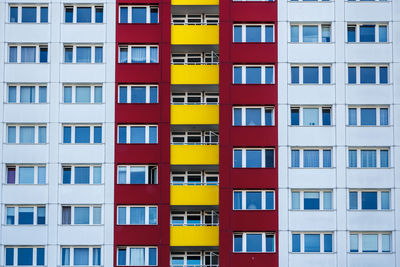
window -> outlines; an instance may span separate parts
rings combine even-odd
[[[6,183],[9,184],[47,184],[46,175],[46,165],[6,165],[7,176]]]
[[[262,253],[275,252],[275,233],[263,233],[249,232],[247,233],[234,233],[233,237],[234,241],[233,248],[233,252],[256,253]]]
[[[349,209],[352,210],[389,210],[391,205],[390,204],[391,201],[390,196],[390,190],[383,190],[375,191],[371,190],[359,191],[349,190]]]
[[[291,167],[294,168],[333,168],[332,157],[332,148],[291,148]]]
[[[332,107],[319,107],[305,106],[303,107],[291,107],[290,111],[291,117],[291,125],[294,126],[328,126],[332,125],[331,111]]]
[[[329,253],[333,252],[333,233],[316,233],[310,232],[312,233],[292,233],[292,252],[305,253]]]
[[[62,205],[62,216],[61,220],[63,225],[97,225],[102,223],[102,215],[101,206],[70,206]]]
[[[171,172],[171,184],[174,185],[218,185],[219,183],[219,173],[217,172],[195,171],[173,171],[175,172]]]
[[[101,256],[101,247],[86,247],[82,246],[76,247],[69,247],[61,246],[61,266],[98,266],[102,265]]]
[[[389,232],[380,233],[376,232],[350,232],[350,251],[348,252],[355,253],[386,253],[391,252],[391,233]]]
[[[292,43],[331,43],[331,24],[291,24],[290,28],[291,40]]]
[[[75,6],[67,5],[65,6],[64,7],[64,22],[67,23],[103,23],[103,15],[104,17],[103,10],[103,6],[92,6],[88,5],[82,6]]]
[[[212,210],[210,211],[172,211],[171,214],[171,225],[174,226],[218,226],[219,224],[219,213],[216,211]]]
[[[218,144],[219,142],[219,133],[217,132],[209,131],[206,131],[202,132],[172,132],[171,135],[171,144],[188,144],[192,145],[209,144]]]
[[[102,170],[101,166],[95,165],[62,165],[62,184],[102,184]]]
[[[145,103],[158,103],[158,86],[156,85],[119,85],[119,92],[118,103],[130,103],[134,104]]]
[[[260,43],[274,43],[274,24],[246,24],[248,25],[242,24],[235,24],[233,30],[233,42],[238,43],[253,43],[251,42]]]
[[[348,84],[388,84],[389,75],[388,72],[388,65],[380,65],[378,66],[374,65],[364,66],[348,65]]]
[[[389,125],[389,107],[380,107],[372,106],[370,107],[366,106],[364,107],[348,107],[348,126],[385,126]]]
[[[46,224],[46,210],[45,206],[12,206],[6,205],[6,225],[42,225]]]
[[[233,107],[233,126],[274,126],[274,107],[258,107],[254,106],[252,107]]]
[[[89,85],[91,84],[83,85],[85,84],[79,85],[70,85],[64,84],[63,89],[63,98],[62,102],[65,103],[79,103],[83,104],[96,103],[103,103],[103,90],[102,85]]]
[[[157,206],[118,206],[117,209],[118,216],[117,221],[118,226],[119,225],[157,225]]]
[[[127,166],[119,165],[118,168],[118,184],[156,184],[158,183],[157,166],[149,165],[142,166],[136,165]]]
[[[31,84],[33,85],[25,84],[8,84],[8,90],[7,103],[20,103],[24,104],[43,103],[47,103],[47,85],[39,85]]]
[[[14,4],[9,7],[10,11],[10,15],[9,20],[10,23],[48,23],[48,6],[42,5],[31,5],[27,6],[23,5],[14,5]]]
[[[249,190],[245,191],[233,191],[233,210],[275,210],[275,200],[274,191],[258,191]]]
[[[5,246],[5,266],[45,266],[45,247],[38,247],[26,246],[20,247],[12,246]]]
[[[270,148],[235,148],[233,151],[233,167],[236,168],[274,168],[275,164],[274,153],[274,149]]]
[[[299,190],[293,190],[291,193],[291,202],[292,210],[333,210],[332,191],[322,190],[324,191],[316,190],[307,191]]]
[[[159,63],[158,46],[154,45],[128,45],[126,46],[120,46],[119,49],[119,63]]]
[[[172,93],[171,96],[171,104],[218,104],[219,102],[219,93],[201,92],[185,92],[181,93]]]
[[[291,84],[332,84],[331,77],[331,66],[319,65],[291,65]]]
[[[219,62],[219,54],[212,51],[210,52],[196,53],[173,53],[171,56],[171,64],[176,64],[195,65],[207,65],[218,64]]]
[[[102,126],[100,125],[63,125],[63,144],[72,144],[70,143],[79,144],[85,144],[102,143]]]
[[[179,15],[172,15],[172,25],[218,25],[219,23],[219,15],[217,14],[181,14]]]
[[[159,17],[159,13],[158,6],[130,6],[120,5],[119,8],[119,23],[135,23],[133,24],[142,23],[158,23]]]
[[[351,168],[389,168],[390,163],[389,154],[389,148],[349,148],[348,161],[348,167]]]
[[[73,45],[65,44],[64,47],[64,63],[103,63],[103,45],[101,44],[89,44],[83,45],[85,44]]]
[[[7,143],[10,144],[46,144],[47,140],[47,134],[46,125],[21,125],[7,124]]]
[[[171,252],[171,267],[194,266],[207,266],[214,267],[219,266],[219,256],[218,251],[187,251],[185,252]]]
[[[388,24],[347,24],[347,42],[352,43],[357,42],[388,42]]]
[[[118,144],[154,144],[158,143],[158,125],[118,125]]]
[[[117,266],[157,266],[157,247],[117,247]]]
[[[270,65],[271,66],[261,66],[251,65],[244,66],[234,65],[233,70],[233,84],[275,84],[274,77],[274,66]]]
[[[41,45],[34,44],[30,45],[26,44],[22,45],[10,44],[9,47],[9,63],[47,63],[48,61],[48,48],[47,44],[39,44]]]

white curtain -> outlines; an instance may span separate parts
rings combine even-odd
[[[101,248],[93,248],[93,265],[96,266],[101,265]]]
[[[69,266],[70,264],[70,249],[68,248],[62,248],[62,265],[65,265]]]
[[[21,47],[21,62],[32,63],[34,63],[36,60],[36,47]]]
[[[150,50],[150,63],[158,63],[158,47],[151,47]]]
[[[365,168],[366,167],[376,167],[376,151],[374,150],[365,150],[361,151],[361,167]]]
[[[145,224],[145,207],[131,207],[130,210],[130,220],[131,224]]]
[[[74,248],[74,265],[89,265],[89,248]]]
[[[143,248],[131,248],[130,251],[130,265],[133,266],[144,266],[145,264],[145,249]]]
[[[317,150],[304,150],[304,164],[303,164],[306,169],[308,167],[315,168],[319,167],[319,151]]]
[[[20,95],[20,102],[23,103],[34,103],[35,101],[35,87],[31,86],[21,86]]]
[[[304,108],[303,111],[303,125],[307,126],[314,125],[318,125],[319,119],[319,115],[318,108]]]
[[[126,167],[119,167],[118,170],[118,184],[126,184]]]
[[[76,89],[76,103],[90,103],[91,94],[91,90],[90,86],[77,86]]]
[[[132,47],[131,54],[132,59],[131,60],[132,63],[146,63],[146,47]]]

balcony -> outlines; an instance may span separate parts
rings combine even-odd
[[[219,105],[171,105],[171,125],[202,125],[219,124]]]
[[[171,25],[171,45],[219,45],[219,25]]]
[[[219,226],[171,226],[170,231],[170,246],[176,246],[185,247],[189,246],[194,247],[215,247],[219,246]]]
[[[206,84],[215,85],[219,84],[219,65],[171,65],[171,85],[175,85],[194,84],[192,85],[201,84]]]
[[[170,188],[170,205],[182,205],[187,206],[191,205],[196,206],[205,205],[203,206],[210,205],[215,205],[213,206],[219,205],[219,186],[207,185],[172,185]]]
[[[171,165],[219,165],[219,145],[171,145]]]

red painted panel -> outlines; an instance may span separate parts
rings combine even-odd
[[[277,252],[275,253],[233,253],[232,258],[232,263],[231,267],[256,266],[278,266],[278,254]]]
[[[118,40],[119,44],[128,44],[133,43],[137,44],[152,43],[158,43],[161,30],[160,24],[118,24]]]
[[[137,144],[117,144],[116,147],[115,162],[121,163],[123,162],[128,163],[149,164],[154,164],[160,160],[160,145],[156,144],[147,144],[143,145]]]
[[[278,211],[232,211],[231,216],[232,220],[231,225],[232,223],[232,231],[241,231],[248,232],[255,231],[274,232],[278,227]]]
[[[160,197],[161,185],[123,185],[115,184],[115,192],[119,193],[115,195],[115,202],[118,204],[139,204],[137,205],[146,204],[155,204],[161,201]]]
[[[231,7],[231,18],[232,22],[261,22],[265,23],[272,22],[277,22],[277,15],[276,2],[245,2],[232,2]]]
[[[161,111],[160,113],[161,105],[159,104],[116,104],[115,109],[120,115],[115,123],[127,123],[134,122],[151,123],[160,121],[161,117]]]
[[[250,85],[246,84],[247,85],[232,85],[230,89],[231,91],[231,98],[232,104],[245,105],[255,105],[257,104],[272,105],[276,103],[277,95],[277,85],[258,85],[254,84]]]
[[[231,171],[231,184],[233,188],[250,189],[270,189],[274,188],[278,186],[278,182],[276,178],[278,173],[276,168],[236,168]]]
[[[244,146],[242,147],[256,147],[263,143],[263,147],[272,147],[276,146],[277,142],[277,126],[232,126],[231,141],[234,147]],[[247,138],[243,138],[244,135]]]
[[[115,228],[115,242],[119,245],[133,245],[137,246],[139,245],[152,246],[160,244],[160,226],[136,226],[130,225],[124,226],[120,226],[116,225]]]
[[[277,49],[277,43],[233,43],[231,48],[232,50],[232,61],[236,63],[272,63],[277,62],[277,54],[273,52]]]
[[[116,74],[116,82],[121,83],[154,83],[160,81],[161,64],[153,63],[118,63],[116,67],[117,71]]]

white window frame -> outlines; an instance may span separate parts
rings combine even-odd
[[[211,145],[218,145],[219,143],[219,132],[209,131],[187,131],[183,132],[171,132],[171,145],[178,144],[176,145],[183,144],[200,145],[204,144]],[[188,137],[196,137],[200,138],[200,142],[188,142]],[[184,138],[184,142],[174,142],[174,138]],[[212,137],[218,137],[218,141],[216,142],[211,141]],[[207,143],[206,138],[210,139]]]
[[[189,263],[188,265],[188,257],[193,256],[198,256],[200,259],[200,267],[206,266],[215,267],[220,266],[214,262],[212,262],[211,257],[216,256],[220,257],[218,251],[186,251],[184,252],[172,252],[170,256],[171,263],[174,257],[181,258],[183,258],[184,262],[184,264],[183,265],[178,267],[187,266],[193,266]],[[208,258],[209,258],[211,263],[209,265],[205,265],[207,257]],[[171,264],[170,267],[171,266],[176,266]]]
[[[139,7],[145,7],[146,9],[146,24],[155,24],[159,23],[159,19],[160,15],[159,10],[159,6],[157,5],[131,5],[123,4],[118,6],[119,16],[119,22],[117,23],[130,24],[143,24],[141,23],[133,23],[132,20],[132,8]],[[121,22],[120,17],[121,19],[121,8],[127,8],[128,12],[128,22],[125,23]],[[151,23],[151,9],[157,9],[158,15],[158,19],[157,23]]]
[[[304,43],[305,44],[326,44],[333,43],[333,31],[332,22],[328,22],[330,23],[291,23],[289,26],[289,36],[288,38],[292,44]],[[318,41],[316,42],[304,42],[303,39],[303,26],[317,26],[318,28]],[[324,26],[329,26],[330,28],[330,42],[322,42],[322,27]],[[291,40],[291,27],[294,26],[298,26],[299,28],[299,35],[298,37],[299,41],[295,42]]]
[[[335,210],[334,205],[335,203],[333,190],[329,189],[326,190],[316,189],[315,190],[311,189],[303,190],[305,189],[294,189],[290,191],[290,211],[318,211],[318,210],[314,209],[304,209],[304,193],[319,193],[319,206],[319,211],[334,211]],[[324,209],[324,198],[323,194],[325,193],[331,193],[331,209]],[[293,205],[293,202],[292,193],[296,193],[295,192],[300,194],[299,203],[299,209],[294,209],[292,203]]]
[[[17,83],[19,84],[11,83],[9,84],[7,84],[7,90],[6,97],[4,103],[7,104],[48,104],[48,85],[46,84],[25,84]],[[21,94],[21,87],[26,87],[24,86],[31,87],[35,87],[35,101],[32,103],[22,103],[20,102]],[[16,87],[16,101],[15,103],[11,102],[9,102],[9,87]],[[39,88],[42,87],[46,87],[46,102],[39,102]]]
[[[118,124],[118,134],[117,143],[120,144],[158,144],[158,125],[154,125],[134,124]],[[131,129],[135,127],[145,127],[145,142],[141,143],[131,143]],[[150,143],[150,127],[156,127],[157,131],[156,142],[154,143]],[[124,143],[120,143],[119,140],[120,131],[120,127],[126,127],[126,142]]]
[[[47,262],[46,247],[44,246],[21,246],[5,245],[4,248],[4,266],[21,266],[19,265],[18,264],[18,249],[21,248],[32,248],[33,251],[32,260],[33,265],[31,266],[47,266]],[[14,265],[7,265],[5,264],[6,250],[8,248],[13,248],[14,250],[14,254],[13,261]],[[37,249],[39,248],[43,248],[44,250],[44,265],[37,265]]]
[[[103,84],[63,84],[61,98],[60,103],[65,104],[100,104],[104,103],[104,96]],[[90,103],[77,103],[76,100],[76,87],[82,87],[90,87],[91,92],[90,99]],[[71,87],[72,96],[72,100],[71,103],[65,102],[64,101],[64,95],[65,87]],[[99,88],[97,87],[101,87],[102,95],[102,101],[100,102],[94,102],[95,98],[95,88]]]
[[[103,24],[105,20],[106,16],[106,8],[102,5],[104,4],[81,4],[65,3],[63,6],[63,17],[62,24]],[[91,9],[91,22],[77,22],[77,8],[79,7],[90,7]],[[102,8],[103,10],[103,22],[101,23],[96,22],[96,8]],[[66,22],[66,8],[73,8],[73,21],[71,22]]]
[[[39,164],[40,165],[32,164],[28,164],[24,165],[18,164],[6,164],[4,170],[5,168],[5,173],[4,177],[5,177],[3,184],[6,185],[20,185],[19,180],[19,168],[22,167],[33,167],[34,169],[34,183],[30,185],[47,185],[48,173],[47,167],[48,166]],[[38,169],[39,167],[43,167],[46,168],[46,173],[45,171],[46,177],[46,183],[44,184],[38,184]],[[7,181],[8,168],[15,168],[15,184],[8,184]],[[25,185],[27,184],[23,184],[21,185]]]
[[[234,255],[236,253],[276,253],[276,236],[275,232],[234,232],[233,235],[233,243],[231,244],[234,244],[234,239],[236,235],[242,235],[242,251],[239,252],[233,251]],[[261,234],[262,236],[262,251],[260,252],[247,252],[247,234]],[[266,251],[266,236],[270,236],[268,235],[273,235],[274,237],[274,250],[272,251]]]
[[[238,211],[242,210],[251,211],[258,211],[262,210],[271,211],[276,209],[275,196],[275,190],[234,190],[233,193],[233,211]],[[261,209],[248,209],[246,208],[247,204],[247,200],[246,195],[247,192],[260,192],[261,194]],[[242,195],[242,209],[235,209],[234,206],[234,200],[235,202],[234,193],[236,192],[240,192]],[[266,193],[268,192],[272,192],[273,194],[273,209],[266,209]]]
[[[118,103],[121,104],[155,104],[159,103],[159,86],[156,84],[141,84],[143,85],[137,84],[119,84],[118,87]],[[146,99],[145,103],[132,103],[131,100],[131,91],[132,87],[145,87],[146,89]],[[157,102],[153,103],[150,103],[150,88],[152,87],[156,87],[157,89]],[[120,102],[120,88],[122,87],[126,87],[127,89],[127,102],[125,103]]]
[[[11,226],[20,225],[18,224],[19,214],[19,209],[22,208],[33,208],[33,224],[22,224],[25,225],[43,225],[43,226],[47,225],[47,210],[46,205],[7,205],[6,203],[5,208],[5,221],[4,225]],[[37,221],[38,217],[38,213],[37,209],[40,208],[45,208],[45,223],[43,224],[38,224]],[[7,210],[9,208],[14,208],[14,224],[7,224],[7,219],[8,215]]]
[[[155,166],[156,170],[156,172],[155,183],[152,185],[158,184],[158,179],[159,181],[158,174],[158,166],[156,165],[123,165],[123,164],[117,166],[117,182],[119,181],[119,169],[121,168],[125,168],[126,174],[126,185],[130,184],[130,168],[133,167],[144,167],[145,169],[145,184],[151,184],[150,181],[150,169],[154,168]],[[119,184],[121,184],[122,183],[117,183]]]
[[[134,44],[136,45],[120,45],[118,48],[118,63],[121,64],[159,64],[160,62],[160,55],[159,46],[157,45],[152,44],[150,45],[138,45]],[[142,48],[145,47],[146,49],[146,62],[141,63],[137,62],[132,62],[132,48]],[[157,48],[157,53],[158,51],[157,58],[157,62],[150,62],[150,52],[151,48]],[[127,62],[125,63],[120,61],[121,58],[120,55],[121,48],[127,48]]]
[[[179,171],[175,172],[173,171],[170,173],[171,185],[180,185],[178,186],[185,185],[219,185],[219,174],[218,172],[206,171]],[[196,176],[201,176],[201,182],[200,184],[196,183],[189,183],[187,178],[191,175]],[[185,180],[184,181],[183,183],[174,183],[173,180],[174,177],[181,177]],[[209,177],[209,176],[213,177],[217,177],[218,179],[216,183],[211,182],[207,182],[207,177]]]
[[[5,138],[6,138],[5,141],[6,144],[15,145],[43,145],[47,144],[48,134],[47,124],[17,124],[9,123],[11,124],[7,124]],[[34,127],[34,142],[32,143],[20,143],[20,128],[22,127]],[[15,139],[16,137],[16,143],[8,143],[8,128],[11,127],[15,127],[16,129],[16,134]],[[39,143],[39,127],[45,127],[46,129],[46,142],[44,143]]]
[[[138,266],[136,265],[131,265],[130,260],[130,249],[133,248],[144,248],[145,250],[145,265],[143,266],[158,266],[158,247],[154,246],[118,246],[117,248],[116,265],[119,266]],[[155,248],[156,250],[156,265],[149,265],[149,249],[151,248]],[[126,256],[125,261],[126,265],[118,265],[119,258],[118,257],[119,253],[118,252],[119,249],[125,249],[126,251]]]
[[[390,147],[348,147],[348,151],[353,150],[357,150],[357,167],[349,167],[349,158],[347,160],[347,168],[352,169],[388,169],[392,167],[392,158],[391,151]],[[376,151],[376,167],[361,167],[361,151],[365,151],[366,150],[372,150]],[[388,151],[388,167],[381,167],[380,165],[381,161],[380,156],[380,152],[381,150],[386,151]],[[348,153],[347,151],[347,157],[349,157],[349,151]]]
[[[270,150],[274,151],[274,166],[272,167],[267,167],[270,168],[275,168],[276,166],[276,160],[275,149],[273,148],[265,148],[261,147],[257,148],[241,148],[237,147],[239,148],[233,148],[233,151],[237,150],[241,150],[242,152],[242,167],[234,167],[234,153],[232,153],[233,160],[232,163],[232,167],[235,169],[247,168],[246,165],[246,151],[249,150],[261,150],[261,167],[259,168],[267,168],[266,165],[265,152],[266,150]]]
[[[61,245],[60,248],[60,262],[59,266],[67,266],[67,265],[62,265],[62,249],[64,248],[68,248],[70,252],[70,257],[69,259],[70,265],[68,265],[69,266],[81,266],[79,265],[74,265],[74,249],[77,248],[88,248],[89,250],[88,259],[89,257],[89,265],[87,266],[93,266],[93,249],[96,248],[100,248],[100,252],[101,258],[100,256],[101,264],[99,265],[94,265],[97,266],[103,266],[103,250],[101,246],[68,246]]]
[[[298,126],[311,127],[321,126],[325,127],[334,126],[333,121],[334,121],[333,117],[334,113],[333,106],[327,106],[329,105],[323,106],[316,106],[312,105],[308,106],[304,106],[292,105],[294,106],[290,106],[290,111],[289,115],[290,115],[289,121],[290,121],[289,125],[292,127],[300,127]],[[304,125],[304,115],[303,113],[304,109],[310,109],[308,108],[318,109],[318,117],[319,115],[318,124],[316,125]],[[291,120],[291,113],[292,109],[298,109],[299,111],[299,125],[292,125]],[[330,111],[331,124],[329,125],[323,125],[323,110],[327,110],[325,109],[329,109]]]
[[[238,127],[243,126],[275,126],[275,107],[273,106],[233,106],[232,113],[232,126]],[[246,109],[249,109],[260,109],[261,115],[261,125],[246,125]],[[241,111],[241,116],[242,118],[241,125],[234,125],[234,110],[236,109],[240,109]],[[265,110],[271,110],[272,112],[272,125],[265,125]]]
[[[72,226],[77,225],[75,226],[99,225],[103,225],[103,222],[104,210],[101,204],[99,205],[74,205],[76,204],[70,205],[66,204],[62,204],[61,207],[61,212],[60,225],[63,226]],[[89,208],[89,224],[76,224],[74,223],[75,217],[75,208]],[[71,209],[71,224],[63,224],[62,221],[62,215],[63,215],[62,211],[64,207],[70,207]],[[93,208],[100,208],[101,210],[101,220],[100,224],[94,224],[94,215]]]
[[[369,22],[363,23],[353,23],[349,22],[351,23],[347,23],[346,30],[346,43],[350,44],[355,43],[365,43],[369,44],[374,43],[388,43],[389,41],[389,24],[387,23],[373,23],[375,22],[367,23]],[[373,42],[360,42],[360,27],[366,25],[374,25],[375,27],[375,41]],[[381,26],[386,26],[387,28],[387,37],[386,35],[387,41],[385,42],[380,42],[379,39],[380,38],[379,31],[379,27]],[[355,42],[349,42],[348,39],[348,28],[350,27],[355,27]],[[355,1],[359,1],[357,0],[352,0]],[[372,1],[376,1],[374,0],[369,0]],[[352,1],[347,1],[350,2]]]
[[[219,64],[219,54],[212,51],[211,52],[191,53],[172,53],[171,56],[171,64],[174,65],[217,65]],[[193,61],[189,62],[190,59],[195,59],[200,60],[197,62]],[[218,60],[218,61],[214,61],[214,55]]]
[[[351,254],[377,254],[375,253],[384,254],[388,254],[393,252],[393,237],[392,232],[377,232],[373,231],[369,232],[357,231],[349,231],[348,240],[348,246],[349,248],[348,253]],[[378,239],[378,252],[363,252],[363,242],[362,244],[363,235],[377,235]],[[389,235],[390,241],[390,251],[386,252],[382,252],[382,235]],[[358,237],[358,252],[350,252],[351,244],[351,235],[357,235]]]
[[[359,126],[364,127],[375,127],[379,126],[380,127],[386,127],[391,126],[390,115],[390,106],[371,106],[373,105],[358,106],[348,105],[347,108],[347,115],[346,122],[347,122],[346,126],[351,127],[355,127]],[[376,125],[361,125],[361,109],[363,109],[364,108],[374,108],[376,111]],[[357,117],[357,121],[356,125],[350,125],[349,122],[349,110],[351,109],[356,109]],[[381,125],[381,121],[380,112],[381,109],[387,109],[388,111],[388,125]]]
[[[62,54],[63,56],[62,63],[65,64],[102,64],[106,63],[105,60],[105,56],[104,45],[103,43],[99,43],[93,44],[94,43],[88,44],[81,43],[77,44],[65,43],[63,45],[63,50]],[[89,62],[77,62],[77,48],[80,47],[90,47],[91,49],[91,61]],[[103,51],[102,52],[102,62],[95,62],[95,58],[96,54],[95,53],[95,49],[101,47]],[[65,62],[65,49],[68,48],[72,48],[72,62]]]
[[[376,80],[375,84],[384,85],[390,85],[391,83],[391,79],[390,81],[391,75],[390,76],[391,71],[390,66],[389,64],[354,64],[349,63],[347,66],[346,70],[346,74],[347,80],[346,78],[347,85],[364,85],[362,86],[369,85],[375,85],[372,83],[361,83],[361,77],[360,72],[361,74],[360,68],[363,67],[375,67],[375,76]],[[388,76],[387,79],[388,83],[380,83],[380,67],[386,67]],[[356,83],[349,83],[349,73],[348,69],[351,67],[355,67],[356,69]]]
[[[334,76],[333,74],[335,73],[332,64],[312,64],[308,65],[300,64],[290,64],[289,69],[290,85],[305,85],[309,86],[322,85],[331,85],[335,83],[334,80]],[[303,68],[306,67],[318,67],[318,85],[317,83],[313,84],[309,83],[304,83],[304,77]],[[298,67],[299,69],[299,83],[293,83],[292,80],[292,75],[291,70],[292,72],[292,67]],[[330,67],[330,83],[323,83],[323,68],[326,67]]]
[[[176,105],[195,105],[200,104],[213,105],[217,105],[219,104],[219,93],[217,92],[179,92],[173,93],[172,91],[171,96],[171,104]],[[198,97],[200,98],[200,102],[189,102],[188,99],[190,97]],[[208,102],[207,99],[209,98],[217,98],[218,100],[217,102]],[[174,98],[180,98],[184,101],[182,102],[174,102]]]
[[[71,124],[65,123],[67,124],[62,124],[61,131],[62,129],[62,135],[61,144],[66,145],[76,144],[80,145],[95,144],[103,144],[104,138],[103,130],[103,125],[101,124]],[[76,143],[75,140],[75,127],[90,127],[90,142],[88,143]],[[102,142],[100,143],[94,143],[94,127],[101,127],[102,135]],[[63,142],[64,138],[64,127],[71,127],[71,143],[65,143]]]
[[[117,217],[116,224],[119,225],[158,225],[158,206],[152,205],[117,205]],[[145,208],[145,223],[143,224],[131,224],[130,221],[130,208]],[[156,222],[155,224],[151,224],[149,223],[150,219],[150,208],[156,208],[157,210],[156,214],[157,214]],[[124,224],[120,224],[119,221],[119,216],[120,216],[119,212],[119,208],[125,208],[126,210],[126,220]]]
[[[209,210],[193,211],[189,211],[185,210],[187,211],[171,211],[170,220],[170,225],[173,226],[218,226],[219,224],[219,211]],[[188,216],[199,216],[200,220],[200,224],[189,224],[187,223],[188,219]],[[174,224],[173,221],[173,217],[178,217],[183,218],[183,224]],[[210,225],[210,223],[206,223],[206,216],[210,216],[212,221]],[[218,218],[218,222],[214,222],[214,216],[215,214]]]
[[[246,33],[246,27],[249,26],[261,26],[261,43],[275,43],[275,25],[273,24],[234,24],[233,27],[233,43],[249,43],[247,42]],[[272,26],[273,28],[273,38],[272,42],[266,42],[265,30],[266,26]],[[235,37],[234,28],[237,26],[241,26],[242,35],[241,36],[242,41],[240,42],[236,42],[234,41]]]
[[[357,189],[349,189],[348,191],[349,195],[349,199],[347,209],[348,207],[348,211],[352,212],[353,211],[373,211],[375,210],[367,209],[362,209],[362,193],[367,192],[376,192],[377,194],[377,207],[376,211],[389,211],[393,210],[392,199],[392,194],[391,189],[365,189],[361,190]],[[382,209],[382,192],[389,193],[389,209]],[[357,193],[357,209],[350,209],[350,193]]]
[[[275,76],[275,66],[273,65],[233,65],[232,71],[232,75],[233,79],[232,84],[235,85],[247,84],[246,77],[246,71],[247,67],[260,67],[261,69],[261,83],[259,84],[250,84],[251,85],[260,85],[260,84],[265,85],[272,85],[276,83]],[[272,83],[266,83],[265,78],[265,70],[266,66],[268,68],[272,67],[273,71],[273,76],[272,74],[273,79]],[[242,83],[234,83],[234,78],[235,80],[234,73],[234,69],[238,67],[240,67],[242,68],[241,73],[242,75],[241,80],[242,78]]]
[[[294,169],[330,169],[335,168],[335,160],[334,151],[333,147],[291,147],[290,152],[290,166],[289,168]],[[319,167],[304,167],[304,151],[306,150],[318,150],[319,152]],[[331,167],[323,167],[323,151],[325,150],[330,150],[331,152]],[[292,162],[291,151],[293,150],[298,150],[299,152],[299,167],[291,167],[292,166]]]
[[[10,3],[8,7],[8,18],[7,23],[14,24],[24,24],[49,23],[49,22],[40,22],[41,20],[41,8],[48,8],[48,21],[49,21],[50,15],[50,10],[51,10],[47,4],[38,4],[34,3],[30,4],[26,4]],[[36,7],[36,22],[22,22],[22,7]],[[18,21],[16,22],[12,22],[10,21],[11,17],[11,7],[17,7],[18,9]]]
[[[171,25],[218,25],[219,23],[219,14],[177,14],[171,16]],[[188,21],[191,20],[193,21]]]
[[[90,168],[89,185],[100,185],[104,184],[103,177],[104,176],[103,171],[102,165],[90,165],[82,164],[84,165],[70,164],[62,164],[60,170],[60,179],[59,184],[62,185],[75,185],[75,168],[78,167],[88,167]],[[70,168],[71,170],[71,183],[69,184],[64,184],[63,181],[63,172],[64,168]],[[98,183],[94,184],[94,169],[95,167],[99,167],[101,171],[101,183],[97,184]],[[81,185],[86,185],[84,184],[78,184]]]
[[[20,44],[20,43],[14,44],[16,43],[8,43],[8,47],[7,56],[8,54],[7,63],[10,64],[49,64],[50,62],[50,54],[49,45],[46,43],[35,44],[27,43]],[[22,52],[21,53],[22,47],[35,47],[36,50],[35,55],[35,62],[21,62],[21,58]],[[13,47],[17,47],[17,62],[10,62],[10,48]],[[47,61],[45,62],[40,62],[40,48],[47,48]]]
[[[295,231],[297,232],[291,232],[289,241],[290,253],[297,254],[331,254],[335,253],[335,237],[334,232],[299,232]],[[307,234],[319,234],[320,236],[320,252],[305,252],[305,235]],[[324,252],[325,249],[324,244],[324,235],[326,234],[331,234],[332,236],[332,252]],[[295,233],[300,235],[300,252],[294,252],[292,251],[293,247],[292,241],[292,237]]]

